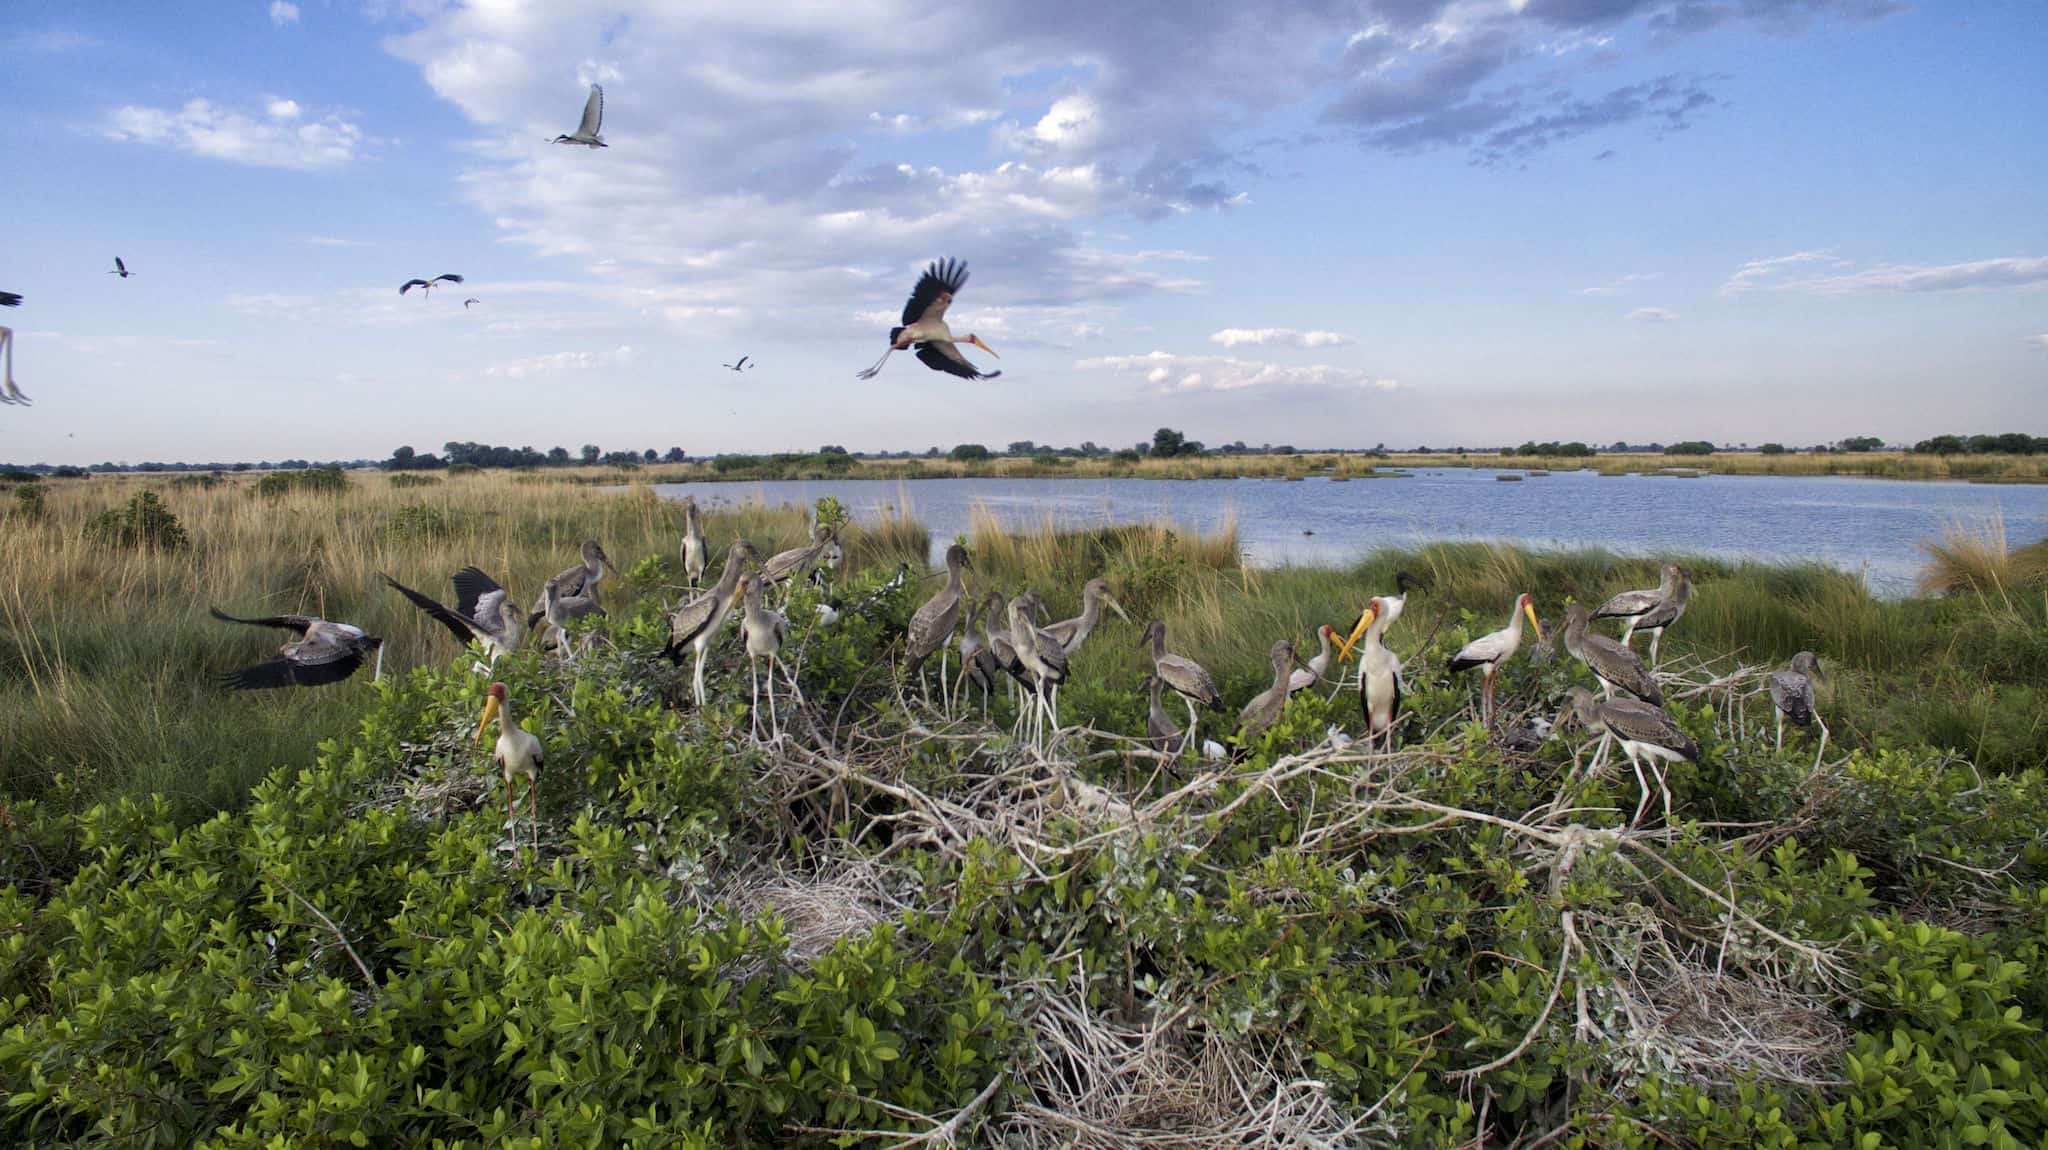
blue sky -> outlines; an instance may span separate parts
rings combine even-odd
[[[1558,438],[1759,442],[2008,430],[2048,433],[2048,84],[2048,26],[2034,3],[1912,4],[1875,0],[1381,0],[1104,6],[1073,0],[785,5],[397,0],[129,4],[15,0],[0,36],[0,147],[9,160],[0,289],[19,292],[14,376],[36,406],[0,409],[0,459],[22,462],[372,456],[454,440],[712,451],[1137,440],[1168,424],[1203,440],[1396,447]],[[924,261],[962,257],[974,271],[950,318],[1000,351],[1000,380],[958,381],[898,355],[875,382],[858,382]],[[606,150],[558,147],[593,79],[607,89]],[[399,298],[401,280],[455,271],[463,289]],[[718,368],[743,352],[760,364],[744,377]],[[117,253],[137,275],[105,275]]]

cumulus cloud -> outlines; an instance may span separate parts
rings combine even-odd
[[[272,0],[268,9],[269,17],[273,25],[280,27],[297,23],[300,18],[300,11],[297,5],[286,0]]]
[[[1679,319],[1677,312],[1661,307],[1641,307],[1626,313],[1624,319],[1641,323],[1667,323]]]
[[[491,365],[484,369],[484,375],[515,380],[566,371],[582,371],[600,368],[621,366],[632,362],[636,354],[631,345],[621,345],[609,351],[591,352],[587,351],[563,352],[524,358]]]
[[[1332,331],[1277,328],[1248,329],[1244,328],[1229,328],[1212,333],[1208,339],[1229,349],[1244,346],[1284,346],[1306,349],[1345,345],[1356,342],[1352,337]]]
[[[204,98],[194,98],[175,110],[130,105],[117,108],[107,118],[102,131],[111,139],[171,148],[188,153],[248,165],[303,170],[338,168],[355,159],[366,138],[359,127],[335,115],[303,122],[301,106],[289,99],[270,99],[260,117],[223,108]]]
[[[2048,351],[2048,334],[2042,334],[2026,338],[2026,342],[2039,349],[2044,351]]]
[[[1751,261],[1741,266],[1721,287],[1722,294],[1731,295],[1754,291],[1788,291],[1822,295],[1953,292],[2048,286],[2048,257],[2005,257],[1941,265],[1883,264],[1860,268],[1830,252],[1801,252],[1789,256]]]
[[[1324,388],[1360,390],[1391,390],[1400,386],[1397,380],[1375,377],[1366,371],[1324,364],[1286,365],[1215,355],[1181,355],[1157,349],[1147,354],[1090,357],[1075,362],[1076,370],[1100,370],[1139,375],[1161,395],[1201,392],[1228,392],[1259,388]]]

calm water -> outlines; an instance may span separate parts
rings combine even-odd
[[[859,520],[904,503],[931,529],[936,549],[967,530],[971,508],[984,504],[1006,523],[1031,526],[1049,515],[1060,524],[1075,526],[1165,518],[1188,528],[1211,530],[1234,517],[1250,561],[1262,565],[1346,562],[1379,547],[1452,539],[1499,540],[1537,547],[1601,546],[1628,554],[1678,553],[1778,561],[1813,560],[1864,574],[1874,592],[1896,594],[1907,592],[1923,558],[1916,545],[1958,520],[1971,525],[1999,513],[2014,547],[2048,536],[2048,486],[1998,486],[1831,477],[1603,477],[1591,472],[1559,472],[1510,484],[1486,469],[1417,470],[1409,477],[1335,482],[1328,480],[979,479],[896,481],[793,481],[661,485],[657,490],[671,499],[693,493],[702,506],[751,502],[808,504],[825,495],[837,497]]]

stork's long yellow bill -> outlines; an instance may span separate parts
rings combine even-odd
[[[489,724],[498,712],[500,704],[496,695],[488,696],[486,703],[477,731],[476,741],[482,742]]]
[[[999,359],[1000,357],[999,353],[997,353],[977,336],[970,335],[969,342]]]
[[[1338,660],[1341,664],[1350,658],[1352,650],[1368,629],[1376,617],[1376,608],[1369,605],[1361,615],[1348,637],[1339,644]]]
[[[1539,642],[1545,641],[1543,629],[1531,603],[1523,602],[1523,610],[1528,620],[1534,629]]]

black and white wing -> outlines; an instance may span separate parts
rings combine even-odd
[[[462,643],[467,644],[479,631],[478,623],[465,612],[453,610],[424,594],[399,583],[388,575],[382,575],[389,586],[403,595],[431,617],[442,624]]]
[[[9,307],[18,307],[24,299],[20,294],[9,292],[0,291],[0,306]]]
[[[1002,372],[981,372],[959,352],[956,344],[950,341],[920,343],[915,352],[916,356],[930,368],[965,378],[977,380],[998,378]]]
[[[926,320],[942,320],[951,301],[968,279],[968,269],[964,263],[952,258],[931,263],[918,281],[902,313],[902,323],[907,326]]]
[[[1624,591],[1613,596],[1601,604],[1591,615],[1593,619],[1616,618],[1634,618],[1652,610],[1661,600],[1661,591],[1654,589]]]
[[[462,301],[466,311],[473,304],[481,302],[478,298],[469,298]]]
[[[114,261],[116,274],[126,277],[128,273],[122,258],[117,256]]]
[[[303,636],[312,626],[321,621],[314,617],[293,614],[269,617],[245,618],[228,615],[217,608],[210,608],[210,613],[214,618],[224,621],[259,626],[277,627],[294,631]]]
[[[412,287],[420,287],[425,288],[430,286],[429,281],[417,278],[406,281],[399,290],[401,295],[407,294]]]
[[[602,88],[596,84],[592,84],[576,134],[583,137],[597,137],[601,132],[604,108],[604,100]]]
[[[504,588],[479,568],[471,566],[458,571],[451,579],[457,595],[457,611],[472,619],[486,619],[495,614],[496,603],[502,600]],[[495,593],[501,598],[487,604],[485,599]]]
[[[450,273],[437,276],[434,281],[436,284],[443,282],[460,283],[464,282],[464,277],[459,274]]]
[[[326,685],[346,680],[360,668],[364,660],[363,647],[351,645],[322,645],[309,651],[299,650],[250,666],[216,676],[216,684],[226,689],[251,690]]]

